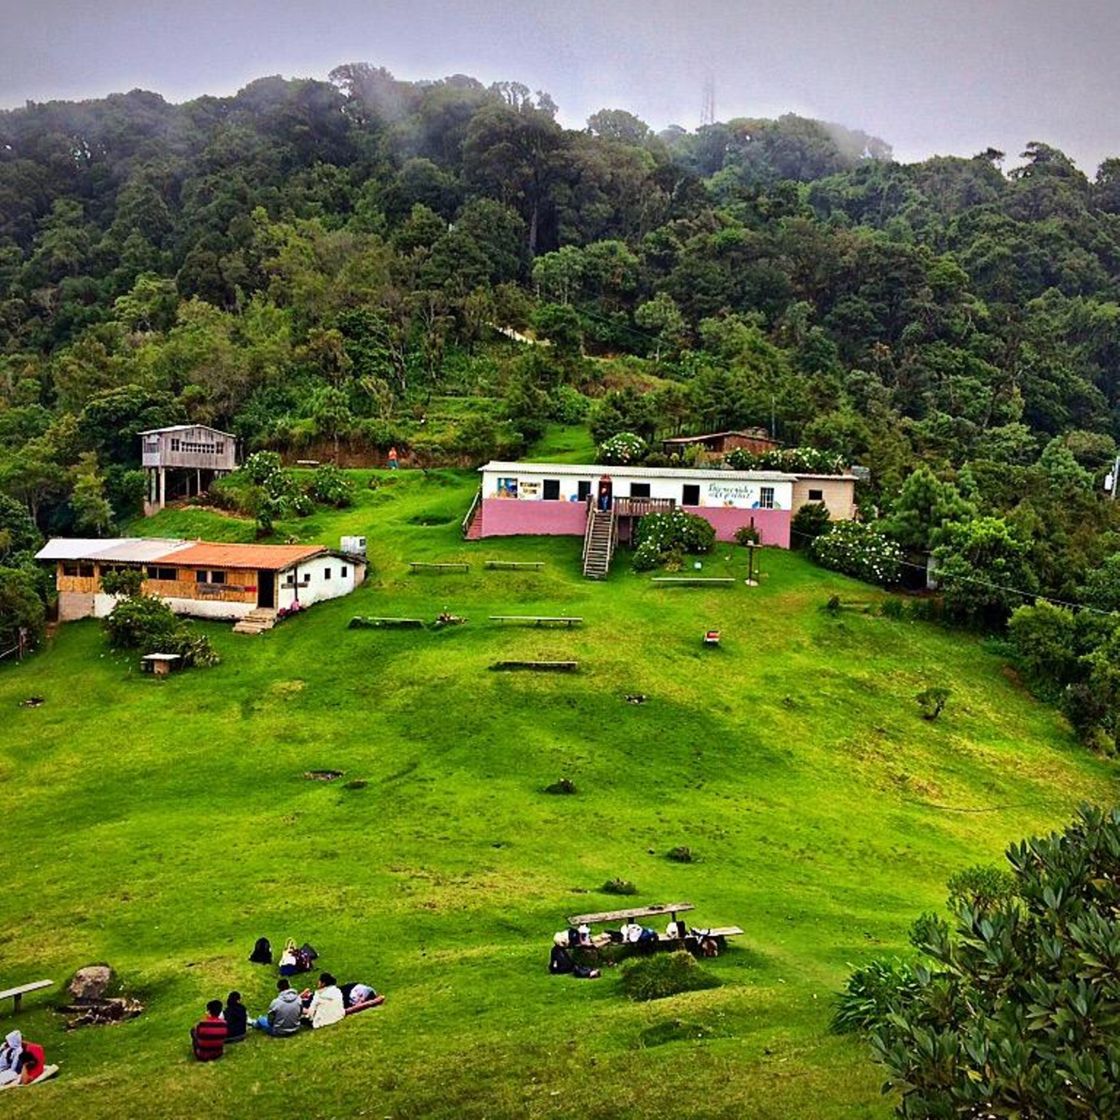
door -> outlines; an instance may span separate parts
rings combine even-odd
[[[600,510],[607,511],[611,510],[613,491],[613,483],[610,476],[602,476],[599,481],[598,488],[597,506]]]
[[[275,571],[258,570],[257,577],[257,607],[275,608]]]

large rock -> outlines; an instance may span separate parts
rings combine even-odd
[[[67,990],[73,1001],[83,1004],[95,1004],[104,1002],[111,984],[113,975],[111,967],[104,965],[91,965],[79,969],[69,983]]]

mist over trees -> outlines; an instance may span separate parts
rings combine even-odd
[[[867,515],[892,514],[903,483],[922,464],[926,488],[949,484],[974,514],[996,520],[990,540],[1010,538],[1038,589],[1075,601],[1091,572],[1120,548],[1113,504],[1100,500],[1100,481],[1115,451],[1120,403],[1120,158],[1106,160],[1091,181],[1057,149],[1033,141],[1017,159],[995,150],[899,165],[884,141],[852,128],[790,115],[657,131],[622,107],[603,106],[582,129],[563,129],[549,93],[511,81],[485,85],[466,75],[406,83],[376,65],[351,62],[321,81],[262,77],[231,97],[203,97],[177,106],[143,90],[92,101],[34,104],[0,114],[0,491],[27,510],[39,532],[105,531],[133,514],[140,496],[136,431],[166,423],[200,420],[237,432],[246,447],[376,461],[393,442],[417,462],[468,463],[493,454],[518,454],[550,420],[589,424],[597,439],[632,430],[647,440],[683,431],[765,424],[781,438],[863,463],[873,474],[861,497]],[[907,547],[946,548],[953,535],[925,522]],[[1000,602],[977,617],[1003,616],[1013,604]]]

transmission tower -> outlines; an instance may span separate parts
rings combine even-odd
[[[702,126],[715,124],[715,94],[714,77],[709,74],[705,79],[703,89],[703,98],[700,125]]]

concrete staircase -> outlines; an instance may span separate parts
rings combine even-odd
[[[233,628],[233,633],[242,634],[258,634],[272,629],[276,622],[276,610],[272,608],[264,608],[258,607],[240,619]]]
[[[615,523],[613,510],[603,511],[592,507],[589,513],[589,523],[585,539],[585,546],[583,560],[583,574],[586,579],[602,579],[608,574],[613,556],[615,541]]]

